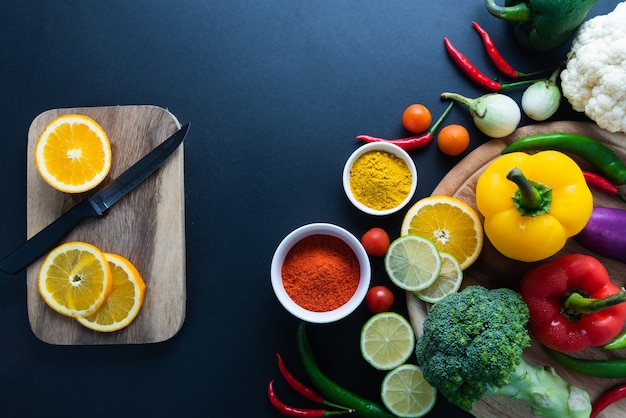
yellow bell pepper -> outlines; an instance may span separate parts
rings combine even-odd
[[[563,153],[551,150],[539,152],[532,155],[521,152],[510,153],[499,157],[493,161],[479,177],[476,188],[476,201],[478,209],[484,217],[484,231],[493,246],[502,254],[512,259],[527,262],[539,261],[554,255],[564,247],[567,239],[581,231],[589,219],[593,209],[593,200],[591,192],[585,181],[582,171],[575,161]]]

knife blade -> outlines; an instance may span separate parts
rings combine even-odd
[[[144,180],[165,162],[183,141],[191,124],[188,123],[160,144],[120,175],[107,186],[93,195],[84,199],[24,243],[0,261],[0,271],[11,274],[16,274],[48,251],[64,237],[79,223],[83,220],[90,217],[102,217],[107,210]]]

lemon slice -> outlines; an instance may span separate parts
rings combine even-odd
[[[418,366],[410,364],[405,364],[387,373],[382,383],[381,395],[383,404],[397,417],[422,417],[431,411],[436,401],[437,391],[424,378],[421,370]]]
[[[409,291],[415,291],[424,289],[432,285],[439,275],[441,269],[442,263],[441,257],[437,248],[431,241],[425,238],[414,235],[405,235],[398,238],[391,243],[387,251],[384,261],[386,272],[393,283],[402,289]]]
[[[457,292],[462,283],[463,275],[463,271],[459,263],[452,255],[445,253],[440,253],[442,260],[442,267],[439,275],[433,284],[426,288],[418,291],[413,292],[415,296],[424,301],[430,303],[435,303],[451,293]]]
[[[478,259],[483,245],[483,229],[481,221],[476,211],[462,200],[448,196],[432,196],[418,200],[406,213],[401,228],[401,235],[411,234],[423,237],[432,241],[440,252],[448,253],[455,257],[464,270]]]
[[[361,331],[360,344],[361,352],[365,360],[375,368],[381,370],[390,370],[406,362],[414,350],[415,344],[415,337],[413,329],[409,321],[399,314],[392,312],[383,312],[373,316],[366,322]]]

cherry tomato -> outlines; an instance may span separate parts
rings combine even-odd
[[[448,125],[441,129],[437,137],[437,144],[439,149],[445,154],[451,156],[456,156],[462,153],[468,148],[470,140],[470,135],[466,128],[460,125],[452,124],[453,125]]]
[[[430,125],[432,121],[432,116],[428,108],[421,104],[412,104],[404,110],[402,117],[402,123],[406,130],[413,133],[420,133],[425,131]]]
[[[388,235],[384,229],[376,227],[369,230],[362,236],[361,241],[362,244],[368,254],[375,257],[379,257],[384,256],[390,244],[390,240]]]
[[[373,313],[378,313],[382,312],[389,311],[393,305],[394,301],[394,295],[392,291],[388,288],[384,286],[375,286],[369,289],[366,295],[366,305],[369,311]]]

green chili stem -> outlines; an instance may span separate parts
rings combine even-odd
[[[597,299],[587,297],[578,292],[573,292],[569,295],[568,295],[563,304],[563,309],[569,314],[576,315],[592,313],[598,312],[622,303],[626,302],[626,291],[622,287],[618,292],[605,298]]]

